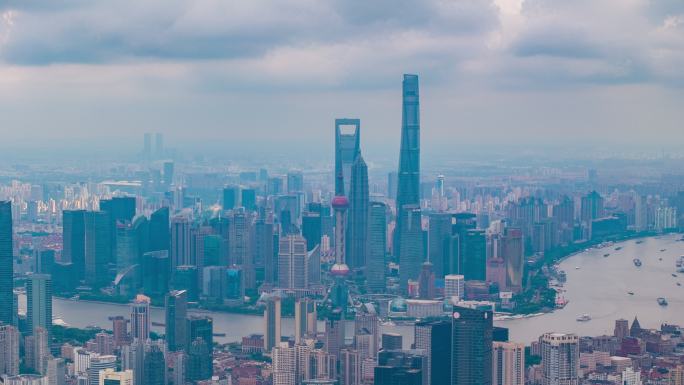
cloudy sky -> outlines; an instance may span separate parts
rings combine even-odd
[[[401,74],[414,72],[421,76],[422,140],[425,148],[456,148],[460,146],[510,144],[555,145],[593,143],[632,146],[684,146],[684,0],[195,0],[0,0],[0,148],[80,147],[140,149],[143,131],[162,131],[171,146],[212,151],[276,151],[327,150],[331,147],[334,117],[361,117],[365,151],[395,151],[399,143]]]

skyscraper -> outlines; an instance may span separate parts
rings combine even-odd
[[[389,351],[381,351],[378,355],[378,365],[374,370],[374,385],[423,385],[427,384],[424,378],[427,362],[427,358],[422,350],[391,350]]]
[[[321,216],[320,212],[315,212],[307,211],[302,214],[302,236],[306,239],[307,245],[307,250],[311,250],[316,246],[321,244],[322,234],[322,223]]]
[[[316,333],[317,319],[316,303],[312,300],[307,298],[296,299],[295,306],[295,343],[300,343],[305,336]]]
[[[580,217],[581,224],[584,232],[583,235],[586,239],[590,239],[592,236],[592,221],[599,218],[603,217],[605,213],[604,210],[604,199],[597,191],[593,191],[581,198]]]
[[[33,331],[32,335],[26,337],[26,359],[28,366],[41,375],[47,374],[48,361],[50,356],[48,331],[41,327],[36,327]]]
[[[107,266],[112,257],[112,229],[109,215],[105,212],[101,211],[90,211],[85,213],[85,262],[84,277],[86,284],[96,287],[100,287],[105,286],[108,282],[108,270]]]
[[[280,238],[280,242],[278,264],[278,286],[283,289],[305,289],[307,286],[307,262],[306,264],[307,251],[306,241],[301,235],[289,235]]]
[[[428,241],[428,259],[433,265],[436,278],[443,278],[448,270],[445,266],[445,262],[449,262],[447,256],[448,242],[452,234],[452,215],[447,213],[431,213],[429,216]]]
[[[345,321],[343,317],[343,311],[339,308],[335,308],[325,321],[324,340],[324,347],[327,352],[339,359],[339,354],[341,349],[344,348],[345,342]]]
[[[296,193],[304,191],[304,182],[303,173],[300,171],[291,171],[287,173],[287,189],[288,193]]]
[[[192,382],[209,379],[211,377],[213,370],[211,359],[212,350],[202,338],[196,338],[189,344],[187,371],[187,379]]]
[[[444,291],[445,298],[449,299],[456,296],[458,300],[464,299],[465,295],[465,279],[463,275],[445,275],[444,282],[445,286]]]
[[[34,274],[28,278],[26,285],[27,314],[28,334],[32,334],[36,328],[43,328],[50,335],[52,324],[52,284],[50,275],[44,274]]]
[[[163,134],[158,132],[156,133],[155,134],[155,146],[154,150],[156,158],[160,158],[164,156]]]
[[[402,88],[402,116],[401,143],[398,174],[398,180],[396,204],[397,219],[394,240],[395,255],[399,256],[401,264],[401,244],[400,240],[404,238],[403,212],[406,205],[419,205],[420,195],[420,127],[419,104],[419,88],[418,75],[404,74]]]
[[[629,336],[629,327],[628,320],[624,319],[619,319],[615,321],[614,334],[614,335],[618,340],[618,342],[621,342],[624,338]]]
[[[124,197],[113,197],[109,199],[100,200],[99,205],[100,211],[106,213],[109,220],[110,252],[109,262],[116,262],[116,255],[117,247],[116,243],[117,239],[117,223],[130,223],[134,217],[136,212],[136,197],[122,196]]]
[[[231,210],[237,207],[239,202],[239,192],[240,188],[237,186],[228,186],[223,189],[223,210],[228,211],[226,210]]]
[[[347,385],[362,385],[361,364],[362,358],[357,350],[349,349],[342,349],[340,352],[340,384]]]
[[[424,374],[427,378],[427,385],[451,384],[451,340],[452,326],[450,320],[435,320],[416,323],[415,328],[415,348],[425,350],[427,358],[427,364]]]
[[[113,225],[117,222],[131,222],[136,213],[136,197],[122,196],[124,197],[114,197],[110,199],[100,201],[100,211],[107,212]]]
[[[351,171],[351,176],[350,189],[348,194],[350,203],[348,228],[347,232],[348,240],[346,261],[351,269],[360,269],[365,267],[367,262],[368,242],[369,197],[368,176],[368,168],[360,152],[354,162]]]
[[[380,293],[384,292],[386,284],[385,283],[387,239],[387,207],[384,203],[375,201],[370,203],[369,212],[368,241],[368,254],[366,262],[366,271],[367,285],[370,292],[375,293]]]
[[[360,119],[335,119],[335,195],[347,195],[350,190],[352,166],[357,156],[360,152]]]
[[[256,282],[254,262],[254,257],[252,253],[252,242],[254,235],[254,213],[246,212],[243,207],[230,212],[229,217],[229,237],[228,241],[229,249],[229,263],[241,266],[243,270],[243,276],[245,288],[252,289],[256,287]]]
[[[295,349],[289,346],[288,342],[279,342],[272,350],[273,372],[273,385],[296,385],[295,376]]]
[[[170,268],[170,263],[167,250],[161,250],[157,251],[154,251],[143,254],[142,261],[143,292],[151,297],[160,298],[167,292],[169,284]]]
[[[493,357],[492,380],[492,385],[524,385],[525,363],[525,345],[512,342],[493,342]]]
[[[492,385],[492,345],[493,313],[489,311],[483,311],[455,306],[452,315],[452,328],[451,385]]]
[[[407,292],[408,280],[417,280],[421,270],[421,266],[424,259],[423,234],[421,222],[421,210],[418,205],[411,204],[403,205],[403,209],[400,214],[401,220],[399,221],[401,225],[399,242],[401,250],[399,276],[400,280],[399,284],[402,292]],[[394,229],[396,234],[398,229]]]
[[[147,340],[149,337],[151,323],[150,316],[150,298],[143,295],[138,295],[131,305],[131,315],[130,319],[131,327],[131,337],[141,340]]]
[[[163,207],[151,213],[149,224],[149,251],[168,250],[170,246],[169,219],[169,207]]]
[[[256,210],[256,190],[253,188],[242,188],[241,191],[241,206],[247,210],[252,211]]]
[[[254,253],[255,265],[260,268],[263,268],[264,274],[264,282],[271,284],[275,284],[278,278],[277,255],[276,249],[274,246],[274,239],[277,235],[274,235],[273,223],[269,222],[262,218],[258,218],[255,224],[255,248]]]
[[[77,281],[84,279],[85,269],[85,210],[64,210],[62,214],[63,218],[63,246],[62,261],[72,263],[75,276]]]
[[[191,248],[190,223],[188,218],[184,216],[174,216],[171,221],[171,268],[174,269],[178,266],[185,265],[193,265],[190,260],[191,256]]]
[[[331,274],[334,278],[334,282],[330,290],[329,297],[332,308],[341,310],[342,314],[346,313],[349,292],[346,282],[346,278],[349,273],[349,269],[345,261],[346,255],[346,240],[347,212],[349,205],[348,199],[343,195],[336,195],[332,201],[332,205],[335,212],[335,263],[331,268]]]
[[[194,341],[198,338],[203,340],[209,348],[210,353],[213,348],[213,320],[210,316],[197,315],[193,314],[188,316],[186,320],[187,324],[186,333],[187,333],[188,341]]]
[[[52,358],[48,360],[47,374],[48,380],[48,385],[66,385],[66,367],[64,358]]]
[[[17,328],[9,324],[4,324],[0,323],[0,376],[5,375],[11,376],[19,374],[20,366],[19,359],[20,335]]]
[[[280,343],[281,333],[281,302],[279,297],[271,297],[266,300],[266,307],[264,311],[264,350],[268,352]]]
[[[105,370],[109,369],[116,370],[117,366],[117,360],[116,356],[110,355],[104,355],[100,356],[96,355],[90,358],[90,364],[87,370],[88,385],[100,385],[100,376]]]
[[[10,201],[0,201],[0,322],[11,326],[14,322],[14,316],[13,312],[14,306],[13,281],[13,239],[12,206]]]
[[[377,312],[374,305],[369,303],[367,303],[359,307],[355,315],[354,324],[354,333],[355,337],[368,334],[368,343],[365,349],[357,345],[356,348],[361,353],[364,358],[369,358],[376,359],[377,353],[379,349],[379,332],[380,326]],[[357,342],[360,340],[355,338]]]
[[[502,256],[504,260],[506,271],[506,290],[512,291],[516,293],[522,291],[522,281],[524,266],[524,253],[523,248],[524,246],[522,230],[517,228],[506,228],[504,234],[502,241]]]
[[[165,185],[167,189],[173,184],[173,170],[174,166],[172,161],[166,161],[168,162],[164,162],[164,187]]]
[[[436,297],[435,284],[435,276],[432,264],[428,260],[422,264],[420,274],[418,280],[418,291],[420,299],[433,299]]]
[[[188,337],[187,350],[188,356],[187,375],[189,380],[193,381],[207,379],[212,376],[213,369],[211,360],[213,347],[213,319],[207,316],[193,315],[189,315],[187,319],[187,333]]]
[[[187,339],[186,333],[187,299],[187,292],[184,290],[173,290],[166,295],[165,307],[166,333],[166,340],[169,351],[173,351],[184,350]]]
[[[579,385],[579,340],[578,336],[573,334],[551,333],[546,333],[540,338],[541,352],[542,380],[541,385]]]
[[[153,344],[145,354],[144,360],[143,379],[143,384],[148,385],[166,385],[166,366],[164,354],[163,352],[157,344]]]
[[[469,230],[465,232],[464,238],[460,239],[461,251],[461,266],[462,270],[458,273],[464,275],[466,280],[475,280],[486,281],[486,233],[482,230]]]

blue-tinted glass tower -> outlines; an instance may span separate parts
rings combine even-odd
[[[12,325],[14,320],[13,307],[14,298],[13,289],[13,273],[12,218],[11,201],[0,201],[0,322],[8,325]]]
[[[349,197],[350,206],[349,211],[347,235],[348,239],[346,251],[347,252],[346,261],[351,269],[360,269],[365,267],[367,262],[368,244],[369,195],[368,174],[368,168],[362,156],[359,153],[352,167]]]
[[[335,195],[339,196],[348,194],[350,190],[351,178],[351,170],[357,156],[360,152],[360,119],[335,119]]]
[[[401,248],[406,244],[422,243],[422,233],[418,239],[401,239],[407,236],[413,237],[420,232],[414,231],[409,234],[404,234],[404,229],[408,227],[402,222],[408,217],[405,212],[405,207],[410,206],[415,218],[415,208],[419,206],[420,181],[419,177],[420,165],[420,129],[419,106],[419,87],[418,76],[405,74],[403,79],[401,143],[398,176],[397,197],[396,202],[397,220],[394,241],[394,253],[403,265]],[[407,282],[401,282],[403,288]],[[418,266],[423,261],[419,260]]]

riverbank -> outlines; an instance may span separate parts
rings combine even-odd
[[[567,279],[563,295],[570,301],[565,308],[537,316],[502,320],[495,320],[495,325],[508,328],[511,341],[527,343],[537,340],[542,333],[554,331],[582,335],[598,335],[612,333],[615,320],[621,318],[632,319],[637,315],[643,326],[658,327],[661,323],[684,324],[684,287],[677,286],[676,282],[684,277],[675,278],[670,275],[674,272],[676,259],[684,253],[684,242],[678,241],[682,236],[660,235],[653,238],[644,238],[644,243],[628,242],[613,245],[609,258],[603,257],[605,250],[593,249],[575,254],[559,263],[559,268],[567,270]],[[97,302],[73,301],[53,298],[53,314],[72,327],[81,328],[96,326],[105,329],[111,329],[111,316],[130,316],[129,305]],[[216,337],[217,342],[224,343],[240,341],[242,337],[255,333],[264,333],[263,316],[198,310],[213,317],[214,332],[226,333],[226,337]],[[410,325],[395,325],[387,324],[380,327],[381,332],[402,334],[406,349],[413,343],[414,327]],[[294,334],[294,319],[282,318],[282,335]],[[164,308],[152,308],[151,320],[158,324],[165,321]],[[576,316],[589,313],[593,319],[588,322],[576,322]],[[657,304],[656,298],[665,296],[670,306],[662,307]],[[632,261],[635,255],[642,258],[643,266],[636,269]],[[353,333],[353,322],[347,322],[349,335]],[[163,327],[151,326],[154,331],[163,334]],[[319,321],[319,330],[323,330],[324,324]],[[615,251],[616,246],[621,246],[621,250]],[[629,295],[627,291],[633,291],[635,295]]]
[[[557,266],[565,260],[573,256],[593,249],[603,244],[611,244],[671,234],[679,234],[675,231],[660,233],[650,231],[648,232],[629,232],[580,243],[575,243],[548,251],[532,265],[525,275],[529,280],[527,289],[513,298],[520,304],[510,313],[514,316],[529,316],[535,314],[543,314],[550,313],[558,309],[556,305],[556,299],[558,291],[550,286],[550,281],[555,278]]]

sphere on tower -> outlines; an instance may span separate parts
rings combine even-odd
[[[349,271],[349,269],[347,265],[343,263],[342,264],[336,263],[331,267],[330,274],[334,276],[344,276],[348,275]]]
[[[331,204],[332,206],[335,210],[340,210],[347,209],[349,206],[349,201],[346,196],[340,195],[333,197]]]

